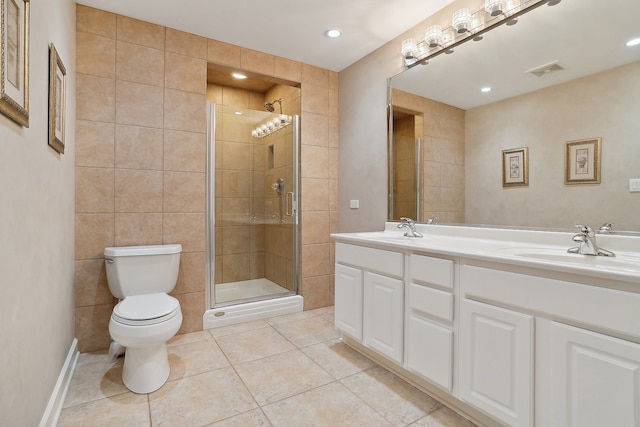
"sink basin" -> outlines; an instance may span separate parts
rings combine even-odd
[[[422,240],[422,238],[416,237],[404,237],[404,231],[395,232],[391,231],[379,231],[377,232],[367,232],[353,233],[352,236],[357,237],[369,239],[390,240]]]
[[[506,252],[513,256],[543,261],[577,265],[593,268],[599,268],[603,269],[612,268],[629,270],[634,271],[640,271],[640,257],[624,255],[617,255],[616,257],[594,256],[566,253],[566,249],[552,248],[503,248],[500,252]]]

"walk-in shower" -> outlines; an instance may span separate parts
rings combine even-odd
[[[203,321],[205,328],[220,326],[302,310],[302,297],[298,295],[299,267],[298,197],[299,191],[299,161],[300,129],[298,116],[283,116],[281,98],[264,104],[267,111],[244,109],[228,105],[208,104],[206,227],[207,299],[209,305]],[[275,102],[280,104],[280,114],[273,114]]]

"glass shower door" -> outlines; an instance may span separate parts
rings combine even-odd
[[[298,290],[298,214],[297,210],[298,172],[299,118],[287,116],[286,123],[266,136],[258,137],[254,131],[264,124],[279,118],[278,114],[223,105],[210,104],[210,135],[216,138],[209,141],[209,164],[211,168],[208,185],[214,190],[207,193],[208,257],[208,277],[210,281],[211,307],[261,300],[296,294]]]

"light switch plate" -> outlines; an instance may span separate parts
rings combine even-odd
[[[359,209],[359,200],[350,200],[350,208],[353,209]]]
[[[629,179],[629,191],[632,192],[640,192],[640,179]]]

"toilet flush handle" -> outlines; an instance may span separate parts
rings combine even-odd
[[[110,258],[105,258],[105,262],[108,263],[114,263],[114,260]]]

